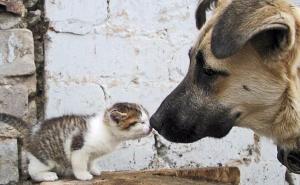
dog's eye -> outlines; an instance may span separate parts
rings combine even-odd
[[[222,76],[228,76],[228,73],[224,71],[220,71],[215,69],[213,69],[210,67],[206,65],[206,63],[203,53],[200,51],[199,51],[196,56],[197,66],[200,71],[198,72],[205,75],[208,77]]]
[[[218,71],[216,71],[210,68],[204,68],[203,71],[204,74],[208,76],[214,76],[218,74]]]
[[[212,69],[208,67],[204,68],[203,69],[203,73],[208,76],[210,77],[217,76],[228,76],[228,73],[224,71],[220,71]]]

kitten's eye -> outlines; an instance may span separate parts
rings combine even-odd
[[[147,122],[144,121],[142,122],[141,123],[141,124],[145,124]]]

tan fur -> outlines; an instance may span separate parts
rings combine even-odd
[[[275,143],[290,149],[299,147],[300,135],[300,105],[299,72],[300,58],[299,54],[300,34],[300,9],[289,4],[289,1],[279,0],[269,1],[267,5],[252,14],[252,19],[245,24],[239,32],[246,32],[254,27],[262,26],[275,22],[285,22],[289,27],[290,34],[288,37],[287,44],[284,49],[279,51],[271,56],[263,57],[254,49],[252,43],[246,43],[236,54],[224,59],[217,59],[212,53],[211,49],[212,31],[217,21],[223,18],[221,15],[226,8],[233,1],[229,0],[221,0],[215,9],[213,15],[200,30],[200,35],[192,51],[192,56],[195,56],[200,49],[203,52],[206,60],[206,65],[214,69],[228,72],[230,76],[224,77],[220,77],[214,82],[215,98],[227,107],[232,107],[232,110],[242,112],[242,115],[237,122],[237,126],[244,127],[252,129],[259,134],[273,139]],[[192,63],[195,63],[195,57],[192,57]]]
[[[127,104],[127,106],[125,106],[122,104],[115,104],[112,108],[107,111],[109,112],[113,112],[111,113],[116,115],[115,116],[119,117],[118,127],[123,130],[129,129],[132,126],[141,121],[142,111],[142,110],[146,110],[142,107],[134,104]],[[114,111],[117,109],[119,111]]]
[[[127,114],[129,115],[125,118],[127,119],[122,120],[119,124],[120,128],[124,130],[130,128],[130,126],[134,125],[138,122],[140,121],[141,113],[133,110],[130,110]]]

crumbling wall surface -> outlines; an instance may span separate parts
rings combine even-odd
[[[21,118],[31,123],[35,123],[37,119],[36,98],[36,69],[35,62],[34,39],[32,32],[28,28],[29,22],[34,18],[36,19],[39,15],[32,16],[28,18],[29,14],[33,13],[30,8],[35,5],[33,0],[24,1],[20,0],[0,0],[0,112],[11,114]],[[13,129],[2,123],[0,123],[0,184],[14,184],[18,182],[20,178],[26,178],[26,176],[20,177],[26,174],[26,159],[21,149],[19,134]]]
[[[47,118],[69,113],[90,113],[100,111],[113,102],[120,101],[130,101],[142,103],[152,113],[171,90],[183,79],[189,65],[188,51],[197,37],[198,32],[195,27],[194,12],[199,0],[165,0],[161,1],[147,0],[46,0],[45,5],[46,15],[50,22],[49,28],[45,42],[45,54],[46,106],[45,114]],[[241,167],[241,184],[270,185],[284,185],[286,169],[277,162],[276,155],[276,147],[268,140],[257,136],[249,130],[234,128],[228,136],[221,140],[207,138],[193,144],[172,144],[158,136],[150,136],[141,140],[124,143],[117,151],[105,157],[101,162],[103,170],[143,169],[163,167],[189,167],[235,165]]]

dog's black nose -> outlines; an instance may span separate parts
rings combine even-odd
[[[161,129],[162,125],[158,118],[154,115],[150,118],[150,124],[152,128],[154,128],[158,133]]]

